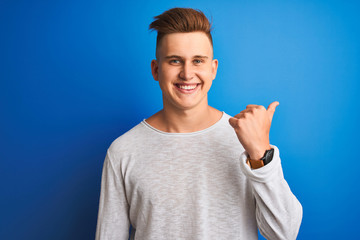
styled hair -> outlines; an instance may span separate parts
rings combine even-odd
[[[212,47],[213,43],[211,33],[211,24],[208,19],[202,11],[189,8],[173,8],[166,11],[159,15],[154,17],[155,20],[149,25],[149,30],[156,30],[157,32],[156,54],[162,38],[167,34],[176,33],[184,33],[200,31],[205,33],[209,39]]]

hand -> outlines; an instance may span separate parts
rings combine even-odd
[[[280,103],[276,101],[270,104],[266,110],[264,106],[258,105],[248,105],[245,110],[241,111],[240,113],[229,119],[229,123],[234,129],[240,142],[243,146],[246,151],[249,155],[250,159],[254,160],[258,160],[264,155],[265,151],[271,149],[269,139],[269,135],[272,119],[276,108]]]

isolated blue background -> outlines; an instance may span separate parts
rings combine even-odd
[[[280,103],[275,114],[271,131],[271,143],[279,146],[285,176],[292,190],[303,205],[304,215],[298,239],[358,239],[359,208],[359,125],[359,102],[358,97],[360,74],[360,5],[355,1],[203,1],[126,1],[11,1],[1,0],[0,7],[0,181],[1,186],[0,239],[93,239],[95,233],[102,166],[106,151],[111,142],[133,126],[162,108],[160,88],[151,76],[150,61],[154,58],[156,34],[148,31],[148,26],[154,16],[174,6],[200,8],[209,17],[213,17],[215,57],[219,59],[218,75],[209,94],[209,104],[234,116],[249,104],[267,105],[277,99]]]

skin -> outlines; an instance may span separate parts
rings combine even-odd
[[[264,106],[258,105],[248,105],[245,110],[241,111],[240,113],[229,119],[229,123],[234,129],[236,133],[239,140],[248,154],[249,154],[250,159],[259,160],[264,155],[265,151],[271,149],[269,139],[269,135],[272,119],[276,108],[280,103],[276,101],[269,105],[266,110]]]
[[[147,120],[148,123],[162,131],[169,132],[192,132],[201,130],[209,127],[218,121],[223,116],[221,112],[209,106],[207,94],[217,73],[218,61],[213,58],[213,52],[211,42],[203,32],[192,32],[190,33],[174,33],[165,35],[162,40],[158,48],[158,59],[151,61],[151,66],[153,77],[159,84],[162,91],[163,99],[163,109]],[[177,84],[195,84],[199,84],[195,92],[189,94],[185,94],[178,90]]]
[[[151,61],[151,68],[153,77],[159,84],[162,91],[163,103],[163,109],[147,119],[147,123],[160,130],[166,132],[175,132],[182,133],[199,131],[209,127],[219,121],[222,116],[222,112],[208,105],[208,99],[207,95],[216,76],[218,65],[218,60],[213,59],[213,48],[210,41],[204,32],[192,32],[190,33],[174,33],[165,35],[158,46],[157,59]],[[234,128],[239,140],[251,159],[256,160],[261,158],[266,150],[270,149],[269,134],[272,120],[275,110],[279,103],[274,101],[268,108],[258,105],[249,105],[242,111],[229,120],[230,125]],[[196,86],[196,90],[182,90],[179,85]]]

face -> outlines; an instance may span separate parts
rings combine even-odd
[[[174,33],[165,35],[162,39],[158,48],[157,60],[153,60],[151,64],[153,77],[158,81],[163,94],[163,102],[164,108],[174,108],[184,110],[200,107],[208,107],[207,94],[216,75],[218,63],[217,59],[213,59],[213,49],[209,40],[205,33],[201,32],[192,32],[190,33]]]

